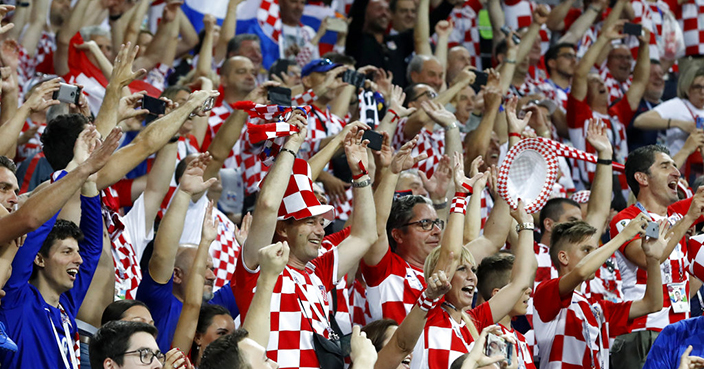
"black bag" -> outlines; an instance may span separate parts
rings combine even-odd
[[[318,333],[313,332],[313,338],[315,350],[321,369],[344,369],[344,356],[338,340],[334,341],[326,338]]]

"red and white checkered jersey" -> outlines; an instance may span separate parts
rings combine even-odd
[[[700,234],[690,238],[688,242],[689,273],[696,276],[701,279],[704,275],[704,249],[702,246],[704,243],[704,234]]]
[[[298,95],[297,95],[292,98],[292,105],[295,106],[311,105],[313,102],[317,100],[317,97],[312,89],[310,89]]]
[[[632,82],[632,74],[626,82],[620,82],[614,78],[607,66],[607,62],[605,60],[599,68],[599,74],[606,86],[609,94],[609,105],[613,104],[616,101],[625,97],[625,94],[629,89]]]
[[[686,56],[698,56],[704,54],[704,20],[701,16],[704,12],[704,0],[689,0],[682,4],[675,0],[667,0],[667,3],[678,21],[683,31]]]
[[[659,0],[653,2],[645,0],[631,0],[631,5],[633,9],[635,17],[632,22],[637,24],[641,24],[646,28],[650,30],[651,34],[649,42],[650,58],[660,60],[660,51],[658,47],[658,42],[664,42],[662,39],[663,14],[670,12],[670,8],[665,1]],[[639,42],[636,37],[627,37],[629,47],[635,59],[639,46]]]
[[[533,20],[532,15],[533,11],[537,6],[536,2],[525,0],[503,0],[503,8],[505,16],[505,25],[511,29],[516,30],[530,26]],[[544,55],[550,47],[550,41],[551,33],[546,25],[542,25],[539,34],[541,41],[541,54]]]
[[[527,73],[522,85],[517,87],[515,85],[511,84],[506,94],[507,98],[515,97],[520,98],[526,96],[542,93],[547,99],[556,100],[554,88],[543,80],[535,79]]]
[[[583,294],[576,291],[561,297],[558,289],[561,277],[541,283],[534,295],[534,299],[536,312],[533,317],[534,332],[539,351],[541,368],[586,368],[609,369],[609,339],[628,332],[626,328],[631,302],[614,303],[603,300],[591,305]]]
[[[570,93],[568,97],[567,118],[570,139],[574,147],[588,153],[596,154],[596,150],[587,142],[586,137],[590,118],[600,119],[606,126],[606,133],[614,149],[614,160],[623,164],[628,154],[626,135],[626,126],[631,120],[634,113],[627,99],[623,99],[608,109],[610,114],[606,115],[593,111],[586,101],[577,101]],[[572,172],[575,183],[591,183],[597,165],[583,161],[576,161],[577,166]],[[618,178],[621,180],[622,190],[628,191],[625,175],[621,174]]]
[[[115,265],[116,282],[115,286],[117,298],[135,299],[138,286],[142,279],[142,275],[139,262],[148,243],[154,238],[153,221],[149,231],[145,230],[146,224],[144,201],[144,193],[135,201],[131,210],[123,218],[104,202],[112,195],[102,196],[103,202],[102,211],[103,217],[111,242],[113,258]],[[103,193],[114,192],[113,188],[108,188]]]
[[[274,289],[270,307],[271,315],[271,328],[267,352],[267,356],[278,363],[280,368],[321,368],[314,349],[313,332],[329,337],[329,326],[328,319],[331,306],[331,302],[328,297],[328,292],[334,290],[337,280],[338,254],[335,248],[308,263],[304,271],[287,266],[279,277]],[[239,258],[235,272],[233,287],[236,301],[241,313],[243,323],[255,292],[259,269],[251,272]]]
[[[25,85],[34,77],[36,73],[50,74],[54,74],[53,61],[53,55],[56,48],[56,43],[55,34],[46,31],[42,31],[34,56],[30,56],[28,51],[18,42],[19,49],[18,64],[18,81],[20,89],[20,96],[24,95],[30,86]]]
[[[689,268],[688,251],[686,241],[684,237],[670,254],[668,260],[660,265],[664,297],[662,310],[633,320],[629,327],[630,331],[650,330],[659,332],[667,325],[689,318],[689,312],[675,313],[671,306],[668,290],[668,285],[675,283],[684,283],[686,292],[689,293],[689,279],[688,272]],[[646,289],[647,273],[645,269],[641,269],[625,257],[625,248],[632,240],[622,245],[615,254],[618,262],[623,282],[622,288],[624,299],[629,301],[641,299]],[[610,223],[610,234],[613,239],[631,220],[641,213],[637,206],[632,205],[617,214]],[[689,209],[692,198],[679,201],[668,207],[667,218],[671,225],[682,219]],[[657,214],[649,213],[650,218],[656,221],[660,221],[663,217]]]
[[[217,99],[215,105],[211,111],[211,114],[208,120],[209,125],[208,130],[209,134],[206,133],[206,138],[201,148],[206,149],[219,130],[222,125],[233,112],[234,110],[231,105],[222,99]],[[235,168],[239,167],[242,161],[241,158],[242,140],[237,141],[225,161],[224,167],[229,168]],[[245,124],[242,131],[246,130],[246,126]]]
[[[335,293],[337,297],[337,309],[335,312],[335,318],[343,334],[349,334],[352,330],[352,318],[353,306],[352,302],[353,294],[353,286],[348,286],[347,280],[348,274],[345,278],[341,279],[330,294]],[[344,229],[335,233],[325,236],[319,249],[319,257],[325,253],[338,246],[343,240],[349,236],[351,228],[346,226]]]
[[[483,230],[489,215],[494,206],[494,201],[490,194],[489,190],[485,187],[481,193],[482,198],[481,199],[481,207],[480,211],[481,217],[481,229]]]
[[[418,141],[412,152],[411,156],[416,157],[424,153],[427,154],[427,159],[416,163],[414,167],[426,173],[427,177],[430,178],[442,157],[444,152],[445,138],[445,130],[437,130],[431,131],[424,127],[417,133]],[[392,142],[392,146],[395,150],[399,150],[406,142],[410,141],[413,137],[406,137],[404,133],[404,128],[408,120],[407,118],[402,118],[398,124]]]
[[[372,320],[378,320],[383,318],[394,319],[399,325],[409,312],[426,286],[422,268],[412,266],[389,248],[380,262],[374,266],[370,266],[361,261],[361,271],[367,286],[367,300],[369,304],[369,310]]]
[[[622,290],[623,286],[623,282],[617,260],[615,255],[611,255],[603,265],[597,270],[593,279],[586,281],[582,290],[587,298],[591,303],[601,300],[605,300],[613,302],[620,302],[624,300]]]
[[[320,142],[326,138],[337,134],[342,131],[345,125],[344,120],[332,113],[327,109],[324,111],[316,106],[312,105],[311,113],[308,117],[308,130],[307,137],[299,150],[299,157],[305,160],[309,160],[313,156],[320,150]]]
[[[149,70],[144,80],[149,84],[153,86],[157,89],[163,91],[167,86],[167,76],[174,70],[170,66],[162,63],[158,63],[155,67]]]
[[[214,273],[216,278],[214,284],[214,289],[217,290],[232,279],[240,252],[241,248],[235,238],[235,224],[223,213],[219,209],[213,208],[213,218],[218,221],[217,234],[215,240],[210,244],[209,252],[213,260]],[[203,218],[205,214],[208,202],[208,198],[204,195],[195,203],[190,202],[186,215],[184,223],[189,226],[184,227],[179,243],[182,244],[192,244],[196,245],[200,243]]]
[[[259,142],[253,145],[250,141],[248,128],[246,124],[243,128],[241,139],[235,145],[241,147],[239,157],[240,165],[243,175],[243,179],[245,195],[249,195],[259,191],[259,184],[268,171],[269,167],[264,164],[259,154],[265,142]],[[258,118],[254,118],[250,117],[247,124],[252,124],[267,123]],[[225,167],[228,167],[226,162]]]
[[[46,122],[36,123],[31,121],[28,117],[24,124],[22,129],[22,133],[38,125],[39,127],[33,136],[29,139],[27,143],[21,145],[17,145],[16,155],[14,161],[18,163],[32,157],[36,154],[42,150],[41,136],[46,128]]]
[[[577,48],[577,56],[578,60],[582,58],[591,45],[596,42],[597,39],[603,25],[603,22],[599,22],[594,24],[587,29],[585,33],[579,41]]]
[[[478,13],[483,7],[479,0],[466,0],[462,7],[454,7],[447,20],[454,24],[453,30],[449,37],[448,48],[461,45],[468,50],[471,60],[471,64],[481,71],[483,68],[481,59],[480,38],[478,23],[479,18]]]
[[[443,303],[438,305],[429,311],[424,329],[414,349],[411,364],[411,369],[449,369],[454,360],[469,352],[474,341],[464,321],[456,322],[443,307]],[[468,314],[472,320],[478,332],[487,326],[494,324],[493,318],[489,304],[485,302],[474,309],[470,310]]]
[[[512,335],[515,339],[518,346],[518,356],[517,354],[519,360],[518,367],[522,369],[536,369],[535,363],[533,360],[533,356],[524,335],[510,327],[506,327],[499,323],[498,325],[501,329],[502,333],[506,335]],[[515,352],[513,357],[516,357]]]

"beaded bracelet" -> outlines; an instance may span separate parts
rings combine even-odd
[[[420,309],[421,309],[427,312],[432,309],[435,308],[440,299],[441,298],[437,298],[433,300],[429,299],[426,294],[426,290],[424,290],[419,297],[417,303]]]

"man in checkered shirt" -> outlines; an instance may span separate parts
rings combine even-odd
[[[533,318],[541,368],[561,368],[584,367],[599,369],[609,369],[609,339],[626,331],[627,321],[658,310],[663,300],[659,262],[669,238],[665,237],[668,231],[666,224],[661,222],[658,238],[650,238],[642,243],[642,249],[647,265],[647,279],[645,292],[635,301],[615,303],[604,300],[591,304],[580,289],[583,282],[593,278],[594,274],[616,249],[636,235],[644,235],[648,223],[645,215],[640,215],[617,236],[601,247],[597,247],[599,236],[596,229],[584,222],[579,221],[560,224],[553,229],[550,255],[553,265],[558,269],[559,277],[542,283],[536,290],[534,296],[536,314]]]
[[[637,203],[623,210],[614,217],[610,225],[611,238],[617,237],[634,217],[642,213],[651,220],[656,221],[666,219],[672,226],[672,238],[661,259],[662,289],[666,296],[658,311],[633,321],[628,326],[628,330],[622,336],[616,337],[614,345],[619,350],[612,353],[613,364],[620,368],[640,368],[645,361],[645,355],[649,350],[655,338],[665,326],[689,318],[689,304],[677,304],[668,296],[678,290],[682,295],[689,296],[689,272],[701,273],[701,268],[689,270],[690,254],[685,235],[691,226],[704,220],[701,213],[704,208],[704,189],[699,188],[695,196],[685,200],[678,201],[677,186],[680,174],[666,148],[658,145],[650,145],[632,151],[626,163],[626,174],[628,183],[636,198]],[[645,258],[640,246],[642,240],[638,238],[630,239],[616,251],[616,256],[623,281],[623,292],[625,300],[635,300],[641,296],[644,288]],[[696,275],[701,279],[704,275]]]
[[[361,133],[355,129],[345,138],[345,151],[350,168],[355,179],[352,183],[356,209],[351,224],[350,235],[333,250],[318,257],[319,249],[325,233],[324,226],[332,219],[331,206],[320,205],[313,192],[309,165],[304,161],[296,158],[296,153],[306,138],[306,119],[296,112],[289,121],[301,130],[289,137],[263,181],[249,235],[238,260],[234,277],[234,293],[244,321],[253,296],[260,265],[259,250],[274,240],[288,242],[291,249],[288,264],[278,279],[271,305],[271,329],[267,355],[283,368],[319,368],[320,364],[317,357],[314,344],[314,333],[329,338],[335,335],[330,325],[331,303],[328,298],[329,292],[334,290],[336,283],[355,267],[377,237],[375,222],[375,206],[373,200],[370,180],[365,170],[368,159],[366,147],[360,143]],[[288,187],[281,184],[288,183]]]

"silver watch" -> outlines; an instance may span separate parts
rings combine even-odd
[[[533,231],[535,228],[534,223],[522,223],[516,225],[516,232],[519,233],[520,231],[527,230]]]

